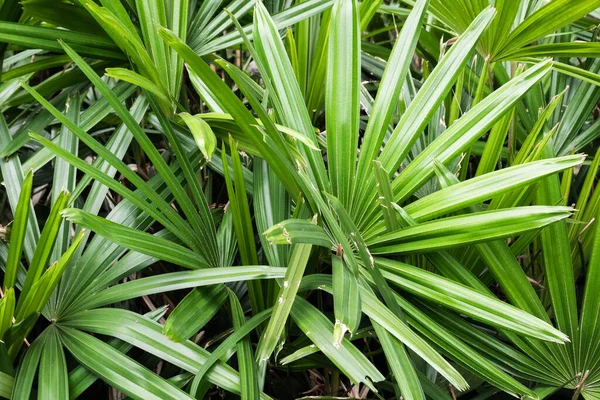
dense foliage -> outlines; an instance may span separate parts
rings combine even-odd
[[[132,398],[141,399],[400,398],[409,399],[502,398],[506,396],[600,399],[600,233],[595,222],[600,209],[600,192],[597,188],[600,84],[599,0],[73,0],[0,0],[0,54],[4,55],[0,83],[0,225],[0,397],[17,399]]]

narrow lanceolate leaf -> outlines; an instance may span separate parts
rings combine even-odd
[[[542,252],[544,260],[545,281],[549,291],[556,320],[558,327],[570,337],[574,342],[578,342],[579,338],[577,304],[575,289],[575,282],[566,222],[562,220],[543,229],[541,235]],[[545,179],[539,187],[537,193],[538,204],[548,205],[560,203],[562,199],[558,176],[554,175]],[[548,144],[544,152],[544,156],[553,156],[553,151]]]
[[[24,356],[17,374],[14,385],[12,397],[10,395],[6,397],[18,400],[29,400],[33,387],[34,381],[45,342],[49,330],[45,330],[30,346]]]
[[[452,46],[423,84],[400,119],[379,157],[382,166],[389,174],[393,174],[405,159],[414,144],[451,88],[455,80],[460,74],[478,40],[493,19],[496,11],[488,8],[482,12]],[[362,213],[359,226],[370,223],[373,213],[378,211],[372,208],[366,212],[362,210],[368,206],[368,199],[376,196],[375,182],[364,175],[360,183],[364,188],[364,198],[356,208]],[[376,153],[383,142],[379,142],[372,144]],[[377,154],[372,152],[372,156]]]
[[[595,362],[598,349],[598,338],[600,335],[600,289],[598,286],[598,281],[593,279],[588,278],[586,281],[581,311],[580,330],[581,339],[580,354],[581,360],[586,369]],[[600,229],[596,229],[594,236],[592,251],[587,274],[588,277],[597,276],[600,265]],[[587,351],[591,347],[593,351]],[[582,350],[585,353],[581,354]]]
[[[54,204],[42,232],[26,277],[21,294],[21,298],[26,298],[28,294],[45,270],[49,260],[54,242],[61,224],[62,220],[61,212],[67,204],[68,196],[68,192],[62,192]],[[22,302],[19,302],[17,309],[17,315],[22,307]]]
[[[413,332],[407,325],[403,323],[371,293],[361,289],[361,295],[364,300],[364,312],[373,320],[382,326],[396,338],[401,341],[416,353],[460,390],[466,389],[469,385],[460,374],[438,353],[420,337]]]
[[[43,137],[34,133],[29,133],[33,138],[76,167],[97,179],[110,188],[123,195],[166,227],[187,243],[193,243],[193,233],[187,223],[183,221],[182,217],[173,210],[168,203],[153,190],[127,165],[59,111],[43,97],[24,83],[20,84],[55,117],[62,123],[83,142],[126,177],[129,181],[133,183],[150,199],[161,208],[161,212],[157,212],[154,206],[150,205],[142,196],[128,196],[131,191],[75,156]],[[93,81],[102,87],[103,93],[113,108],[123,108],[121,101],[82,59],[65,45],[70,56],[80,62],[80,68],[87,72]],[[131,131],[143,135],[135,137],[141,142],[150,141],[129,112],[125,109],[124,113],[120,114],[126,125]],[[155,160],[154,166],[160,171],[160,164],[168,167],[162,157],[160,161]],[[171,176],[172,180],[166,177],[165,182],[173,182],[172,170],[162,176]],[[150,156],[151,148],[147,146],[144,150],[146,154]],[[127,122],[130,118],[134,122]],[[194,209],[195,215],[199,213]],[[154,147],[154,152],[159,153]]]
[[[251,342],[250,338],[246,336],[237,343],[237,354],[238,366],[240,374],[241,400],[253,400],[259,398],[259,385],[257,373],[257,367],[253,355]],[[229,301],[234,331],[240,329],[246,322],[243,310],[239,300],[233,291],[229,290]]]
[[[192,225],[201,245],[200,249],[196,248],[197,251],[207,255],[205,257],[211,266],[217,266],[219,259],[215,230],[214,221],[210,212],[209,205],[198,177],[197,170],[192,165],[189,159],[190,154],[186,153],[182,145],[181,141],[176,138],[171,121],[167,118],[167,114],[155,100],[152,96],[149,96],[150,103],[158,118],[159,124],[169,143],[181,167],[187,185],[187,189],[191,192],[191,197],[193,201],[187,196],[183,198],[187,205],[182,207],[187,213],[191,213]],[[163,165],[169,173],[171,172],[167,165]],[[172,189],[176,199],[175,190]],[[189,220],[191,214],[187,214]],[[183,197],[187,193],[182,193]]]
[[[286,272],[286,268],[261,266],[239,266],[235,267],[228,267],[205,269],[190,271],[175,272],[143,278],[116,285],[104,290],[93,296],[83,299],[75,307],[79,309],[89,309],[137,297],[176,290],[188,289],[194,287],[216,285],[220,283],[225,283],[250,280],[270,279],[283,278]]]
[[[413,7],[411,12],[405,22],[386,65],[369,119],[360,152],[356,177],[356,187],[360,192],[364,187],[363,182],[369,174],[372,160],[376,159],[384,136],[388,128],[403,85],[405,81],[420,34],[422,22],[429,0],[419,0]],[[356,198],[354,205],[359,206],[356,202],[362,198]],[[364,3],[360,6],[362,11]]]
[[[383,167],[379,161],[375,160],[373,163],[373,171],[374,177],[378,184],[376,184],[379,196],[378,200],[381,207],[387,232],[391,232],[400,228],[393,205],[394,201],[393,194],[390,181],[389,174]]]
[[[179,343],[170,341],[162,332],[162,326],[146,317],[127,310],[112,308],[99,309],[82,311],[64,318],[61,324],[65,326],[118,338],[158,357],[178,367],[195,374],[200,370],[211,354],[191,341]],[[234,369],[219,361],[207,374],[206,378],[211,382],[226,390],[236,394],[240,394],[239,376]],[[266,394],[261,393],[260,399],[270,399]]]
[[[472,144],[485,132],[531,88],[550,72],[551,66],[550,60],[537,64],[516,77],[484,99],[459,119],[413,160],[394,180],[392,184],[396,201],[405,199],[426,182],[434,173],[433,168],[429,167],[437,160],[442,163],[446,163],[458,155]]]
[[[63,211],[62,215],[69,220],[75,223],[85,227],[97,233],[126,248],[164,260],[190,269],[209,268],[201,255],[169,240],[118,224],[78,209],[71,208]]]
[[[84,392],[95,382],[98,380],[97,375],[80,364],[69,372],[69,394],[71,399],[76,399]],[[108,344],[122,353],[126,354],[133,346],[116,338],[114,338],[107,341]],[[163,306],[147,313],[144,316],[156,321],[163,317],[166,310],[166,306]]]
[[[56,328],[50,328],[42,351],[40,365],[38,383],[38,399],[49,400],[69,400],[68,374],[66,361],[59,335]]]
[[[349,208],[352,201],[356,160],[358,145],[358,136],[360,112],[360,26],[358,16],[358,6],[356,0],[336,0],[332,9],[328,48],[327,73],[325,103],[329,174],[334,195],[338,197],[345,207]]]
[[[249,319],[241,326],[235,329],[235,331],[222,342],[210,355],[203,364],[193,381],[191,386],[190,393],[198,397],[197,389],[205,377],[206,373],[211,370],[218,361],[227,359],[229,354],[232,355],[235,350],[237,342],[249,334],[261,324],[269,318],[272,309],[267,309]]]
[[[503,240],[474,245],[478,254],[490,270],[491,273],[505,293],[508,299],[516,306],[545,321],[549,321],[547,313],[541,301],[523,269],[508,246]],[[442,187],[446,187],[459,184],[459,179],[440,163],[435,163],[436,174]],[[480,280],[475,278],[476,280],[470,279],[462,282],[482,293],[488,293],[487,287],[482,284]],[[482,210],[481,206],[469,206],[467,210],[471,212],[477,212]]]
[[[497,54],[494,58],[502,58],[503,53],[520,48],[562,28],[591,12],[600,6],[600,0],[593,0],[582,2],[575,0],[556,0],[546,4],[528,17],[513,30],[504,40],[497,50]]]
[[[381,325],[376,322],[372,322],[374,328],[383,350],[386,356],[386,360],[394,376],[396,382],[400,389],[403,398],[408,400],[425,399],[425,395],[422,387],[418,379],[417,373],[405,348],[403,343],[391,334]]]
[[[468,387],[467,383],[461,375],[435,350],[423,339],[410,329],[408,325],[402,321],[380,302],[372,291],[364,287],[363,283],[360,284],[360,296],[366,300],[362,304],[362,310],[370,319],[379,324],[387,331],[416,353],[457,387],[463,389]],[[318,275],[312,275],[303,282],[303,289],[308,288],[317,288],[332,292],[333,289],[328,276]],[[324,352],[320,345],[313,340],[314,343]]]
[[[316,308],[304,299],[297,297],[291,312],[291,316],[299,327],[318,348],[355,384],[362,383],[371,388],[371,390],[376,391],[372,383],[380,381],[385,378],[370,361],[348,339],[343,338],[339,346],[334,346],[333,333],[333,324]]]
[[[172,385],[146,368],[104,342],[90,335],[69,327],[60,327],[60,333],[61,339],[70,352],[77,360],[95,373],[106,382],[136,399],[174,399],[194,399],[186,393]]]
[[[437,66],[425,82],[400,120],[380,157],[383,167],[391,173],[397,169],[404,159],[413,144],[431,118],[434,112],[443,100],[445,95],[451,88],[452,84],[466,63],[471,52],[479,38],[495,16],[495,9],[486,9],[475,19],[467,30],[463,33]]]
[[[390,254],[418,251],[430,251],[467,244],[514,236],[527,231],[537,229],[552,223],[569,217],[573,209],[569,207],[533,206],[468,214],[461,216],[451,217],[425,223],[380,236],[370,241],[369,246],[375,254]]]
[[[162,211],[158,211],[155,206],[149,204],[143,196],[127,188],[119,182],[113,179],[105,173],[90,165],[41,136],[36,134],[30,133],[33,139],[41,143],[47,148],[79,169],[111,189],[118,193],[156,220],[165,226],[172,228],[172,232],[184,241],[187,236],[185,227],[180,231],[175,225],[170,222],[168,218],[164,216],[165,210],[173,211],[161,197],[154,191],[151,197],[155,196],[165,203],[166,209],[162,209]],[[149,185],[143,184],[145,194],[153,191]],[[116,165],[111,162],[111,165]]]
[[[486,357],[481,350],[484,346],[493,347],[495,344],[490,337],[475,329],[465,321],[456,316],[431,306],[423,306],[423,303],[418,303],[419,308],[402,298],[402,305],[409,316],[411,325],[421,333],[446,351],[458,363],[469,370],[484,378],[491,384],[516,397],[520,395],[528,395],[534,397],[533,392],[520,382],[509,375],[493,362]],[[460,324],[463,331],[458,332],[448,329],[448,325],[442,326],[440,321],[452,321],[456,325]],[[427,314],[421,310],[435,310],[432,316]],[[477,343],[470,338],[471,333],[476,336]],[[462,334],[467,329],[466,335]]]
[[[11,227],[10,243],[4,278],[3,288],[6,290],[14,287],[16,280],[19,263],[22,255],[29,213],[33,178],[31,170],[25,178],[21,189],[13,223]]]
[[[227,154],[224,147],[221,154],[223,163],[224,174],[229,201],[229,208],[232,213],[234,230],[238,241],[239,251],[243,265],[254,265],[258,264],[258,258],[254,236],[254,231],[251,220],[249,204],[242,172],[242,165],[235,141],[230,136],[231,162],[233,174],[230,174],[227,158]],[[251,303],[255,313],[262,311],[265,307],[265,301],[261,282],[249,282],[248,287]],[[235,189],[233,182],[235,179]]]
[[[276,302],[267,327],[260,339],[256,353],[256,357],[258,361],[266,360],[270,357],[280,341],[280,337],[283,331],[292,307],[310,255],[312,247],[310,244],[296,244],[292,250],[285,277],[279,290]]]
[[[284,125],[302,134],[314,144],[317,140],[303,96],[289,59],[275,23],[262,3],[258,2],[255,9],[255,21],[253,28],[256,61],[263,77],[274,107]],[[311,179],[320,190],[329,190],[330,185],[326,176],[325,166],[321,155],[310,150],[304,146],[300,146],[300,152],[307,161],[310,167],[308,172]],[[240,31],[243,38],[247,40],[244,34]]]
[[[248,335],[260,325],[267,320],[271,312],[270,308],[257,314],[242,325],[236,328],[234,332],[230,335],[211,353],[194,378],[191,385],[190,394],[194,395],[199,399],[203,393],[198,391],[204,389],[204,395],[207,389],[206,373],[212,369],[219,361],[225,361],[235,353],[238,342]],[[204,386],[199,386],[204,383]]]
[[[404,209],[409,215],[417,221],[429,220],[474,204],[477,204],[511,190],[517,189],[539,181],[543,177],[580,165],[585,157],[578,155],[573,155],[559,158],[547,159],[505,168],[444,188],[407,205]]]
[[[26,295],[22,295],[19,302],[19,309],[16,317],[17,321],[25,320],[33,314],[38,314],[42,312],[51,296],[58,284],[65,270],[71,261],[86,234],[85,230],[82,230],[73,240],[70,246],[60,258],[59,260],[49,267],[37,281]]]
[[[167,46],[160,38],[156,29],[160,26],[167,27],[166,17],[165,2],[159,1],[150,1],[136,0],[135,3],[140,24],[143,40],[158,72],[160,81],[168,85],[170,80],[169,69],[170,65],[167,56]]]
[[[120,18],[119,12],[115,15],[112,10],[100,6],[94,2],[82,2],[88,11],[99,23],[107,34],[112,38],[114,42],[132,61],[143,75],[156,83],[160,82],[158,71],[142,42],[134,26],[123,7],[120,7],[124,14],[124,18]],[[62,39],[67,43],[71,44],[71,40]],[[64,47],[64,43],[60,43],[61,47]],[[81,50],[74,47],[75,51]]]
[[[384,270],[384,276],[393,283],[416,295],[438,303],[443,306],[452,308],[471,317],[489,324],[511,330],[529,336],[560,343],[568,341],[567,336],[549,324],[515,307],[511,306],[485,294],[481,294],[472,289],[416,267],[383,258],[376,258],[376,263]]]
[[[291,215],[291,200],[283,185],[266,162],[262,159],[255,159],[253,163],[253,171],[254,185],[253,199],[254,217],[258,232],[263,232],[275,224],[282,221]],[[289,257],[288,247],[283,245],[272,245],[268,240],[265,234],[259,235],[263,251],[270,265],[277,266],[287,265]],[[301,209],[301,200],[296,203],[297,209]]]
[[[192,290],[175,308],[169,315],[165,323],[163,333],[174,341],[185,341],[198,332],[221,308],[227,297],[227,293],[223,285],[215,285],[207,287],[199,287]]]
[[[333,343],[336,348],[339,348],[346,332],[350,332],[351,335],[355,333],[360,323],[361,317],[361,304],[357,277],[344,262],[341,254],[332,255],[332,268],[334,312],[335,322],[333,332]]]
[[[278,30],[285,28],[305,19],[318,14],[330,8],[333,0],[308,0],[293,6],[273,16],[273,24],[275,29]],[[233,31],[208,43],[208,44],[199,48],[195,47],[194,49],[198,54],[203,55],[235,45],[244,42],[238,31]],[[246,26],[243,30],[247,34],[251,34],[254,24]],[[237,3],[242,2],[252,6],[255,1],[236,0]]]
[[[61,191],[65,190],[71,193],[75,190],[77,179],[77,169],[62,159],[56,159],[54,166],[54,183],[52,187],[51,197],[53,204],[60,196]],[[71,224],[64,220],[57,235],[56,241],[52,251],[52,259],[55,260],[59,258],[63,252],[67,250],[71,233]],[[78,154],[79,140],[66,126],[62,126],[57,144],[74,155]],[[66,116],[77,124],[80,124],[82,97],[78,92],[66,99],[65,107]]]

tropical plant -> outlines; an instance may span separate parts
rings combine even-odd
[[[600,198],[595,182],[600,162],[593,144],[600,133],[596,105],[600,99],[596,9],[600,0],[465,0],[450,2],[439,0],[329,0],[79,1],[4,0],[0,9],[0,38],[4,60],[0,88],[0,169],[5,190],[0,193],[0,222],[6,222],[0,247],[3,281],[0,304],[0,397],[66,399],[123,394],[137,399],[240,398],[393,398],[416,399],[488,398],[499,393],[527,398],[561,396],[600,398],[599,295],[600,234],[596,229]]]

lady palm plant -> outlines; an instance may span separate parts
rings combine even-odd
[[[568,57],[593,57],[597,51],[586,15],[600,5],[598,1],[555,0],[549,3],[518,1],[459,1],[416,0],[406,8],[376,0],[245,1],[139,1],[61,2],[55,9],[37,0],[23,2],[23,12],[9,0],[1,8],[0,40],[25,49],[5,59],[1,102],[12,119],[0,126],[2,176],[13,218],[7,245],[0,243],[4,279],[0,318],[0,395],[12,398],[74,398],[92,393],[97,378],[132,398],[211,398],[213,386],[247,399],[291,396],[276,387],[286,374],[322,396],[448,398],[470,391],[482,399],[500,392],[536,399],[566,388],[594,399],[598,377],[596,267],[599,247],[594,225],[599,193],[593,189],[599,161],[576,154],[594,141],[598,130],[589,117],[599,97],[596,61],[575,62]],[[34,178],[51,171],[50,216],[37,219],[31,193]],[[38,82],[40,71],[66,65],[67,69]],[[64,9],[75,13],[80,19],[64,18]],[[582,305],[577,302],[577,289],[584,288]],[[401,16],[401,29],[396,34],[396,16]],[[156,299],[175,308],[156,307]],[[311,370],[312,382],[300,375]]]

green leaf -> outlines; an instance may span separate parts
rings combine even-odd
[[[285,219],[290,217],[291,213],[291,200],[281,182],[263,159],[254,159],[253,168],[254,185],[256,190],[253,194],[253,205],[255,222],[259,233],[264,232],[277,223],[281,222]],[[288,264],[288,247],[281,245],[272,245],[265,234],[259,234],[259,238],[262,246],[263,251],[270,265],[277,266],[283,266]],[[300,209],[301,201],[297,201],[297,208]],[[270,206],[264,207],[265,203]]]
[[[504,40],[497,50],[494,59],[502,59],[506,53],[512,50],[518,49],[543,37],[554,32],[559,29],[568,25],[592,11],[600,6],[600,0],[593,0],[582,2],[575,0],[556,0],[546,4],[530,15],[513,30]]]
[[[485,98],[453,124],[431,144],[417,156],[413,160],[392,182],[396,201],[405,199],[426,182],[434,173],[433,168],[430,167],[436,159],[442,163],[447,163],[468,147],[485,132],[526,93],[532,87],[539,82],[550,71],[551,63],[547,61],[538,64],[519,75]]]
[[[69,394],[71,399],[75,399],[95,382],[97,381],[98,376],[80,364],[69,373]],[[107,343],[119,351],[126,354],[133,346],[116,338],[112,338]],[[144,315],[156,321],[161,318],[162,318],[166,310],[166,305]]]
[[[224,174],[229,201],[228,207],[231,211],[233,216],[233,224],[238,243],[239,251],[243,265],[258,265],[258,258],[254,236],[254,232],[250,214],[250,210],[242,170],[242,166],[236,143],[230,136],[231,162],[232,160],[233,178],[230,174],[225,149],[224,147],[222,151],[222,157],[224,170]],[[265,306],[263,291],[262,286],[260,282],[248,283],[248,288],[253,311],[256,313],[264,310]],[[235,189],[234,187],[233,180],[235,180]]]
[[[263,233],[270,244],[291,244],[298,243],[311,244],[328,248],[333,248],[333,244],[330,238],[322,227],[316,224],[315,217],[311,220],[295,219],[289,219],[281,222],[273,226]]]
[[[337,197],[346,208],[350,207],[352,201],[359,132],[360,104],[359,96],[360,90],[360,27],[358,15],[358,5],[356,0],[336,0],[332,8],[328,48],[327,73],[325,99],[325,104],[328,157],[329,175],[333,194]]]
[[[308,0],[290,7],[283,11],[273,16],[273,22],[276,30],[280,30],[312,16],[317,15],[328,9],[332,6],[333,0]],[[234,46],[243,42],[238,31],[234,31],[213,40],[204,45],[194,47],[194,51],[200,55],[204,55]],[[255,24],[251,24],[243,29],[246,34],[250,35]],[[245,3],[252,6],[252,2],[244,0],[238,0],[238,2]]]
[[[193,116],[188,113],[180,113],[179,115],[188,127],[198,147],[208,162],[210,161],[217,146],[217,139],[210,126],[201,118],[197,116]]]
[[[78,310],[83,310],[110,304],[137,297],[176,290],[186,289],[201,286],[207,286],[231,282],[259,279],[271,279],[284,277],[286,268],[259,266],[240,266],[238,267],[227,267],[195,270],[191,271],[174,272],[138,279],[111,287],[100,292],[94,296],[83,299],[74,307]]]
[[[197,389],[207,373],[219,360],[224,361],[236,350],[237,344],[240,340],[249,334],[270,317],[272,309],[270,308],[257,314],[251,318],[241,326],[239,327],[220,344],[210,355],[206,360],[196,375],[192,383],[190,393],[197,393]]]
[[[113,222],[78,209],[71,208],[63,211],[62,215],[71,222],[85,227],[99,234],[124,247],[188,268],[192,269],[209,268],[202,256],[184,247],[169,240],[122,225]]]
[[[27,350],[24,356],[19,369],[16,375],[12,395],[6,397],[18,400],[29,400],[33,387],[34,381],[42,353],[49,330],[44,330],[42,334],[35,340]]]
[[[372,390],[376,392],[373,383],[383,380],[383,376],[364,355],[361,351],[354,347],[348,339],[343,338],[339,346],[334,345],[333,330],[333,324],[317,309],[305,300],[297,296],[291,311],[291,315],[295,322],[311,341],[355,384],[362,383],[367,386]]]
[[[11,398],[11,394],[13,390],[14,381],[13,377],[3,372],[0,372],[0,396],[6,398]]]
[[[334,312],[335,321],[333,329],[333,343],[334,347],[339,348],[346,333],[354,334],[357,330],[360,324],[361,318],[361,303],[357,277],[344,262],[341,254],[332,255],[332,286],[333,290]],[[348,256],[353,258],[353,255]]]
[[[46,306],[51,296],[58,284],[65,270],[69,264],[79,246],[82,242],[85,235],[85,231],[83,231],[73,239],[73,241],[71,245],[58,261],[51,265],[35,283],[27,295],[21,294],[19,305],[16,315],[16,320],[19,321],[25,320],[33,314],[38,314],[42,312]]]
[[[403,399],[425,399],[422,387],[420,383],[415,369],[402,342],[387,331],[384,327],[377,323],[372,321],[374,328],[383,350],[388,364],[400,389]]]
[[[0,41],[29,48],[42,49],[57,52],[64,52],[57,40],[62,40],[72,45],[74,49],[81,52],[83,55],[103,59],[125,60],[125,57],[114,42],[104,36],[94,35],[81,32],[75,32],[62,29],[28,25],[3,21],[0,21]]]
[[[130,311],[112,308],[82,311],[72,315],[62,321],[63,325],[119,338],[140,348],[166,361],[195,374],[204,364],[210,355],[207,351],[190,341],[179,343],[170,341],[162,332],[162,326],[157,323]],[[207,379],[216,385],[231,392],[239,394],[240,390],[238,374],[231,367],[219,361],[207,374]],[[266,395],[261,393],[261,399],[271,399]]]
[[[160,35],[185,61],[190,69],[194,71],[203,82],[207,90],[226,107],[226,111],[231,115],[240,127],[245,135],[249,138],[259,151],[261,155],[269,164],[276,174],[284,184],[294,199],[299,195],[298,184],[294,178],[294,168],[289,161],[282,157],[269,143],[264,141],[263,134],[255,128],[256,120],[243,104],[214,71],[191,49],[171,32],[160,27]]]
[[[442,374],[454,385],[462,390],[467,388],[468,384],[464,379],[444,358],[419,336],[411,330],[405,322],[403,322],[386,307],[381,303],[368,287],[361,283],[360,289],[360,293],[364,301],[362,304],[363,312],[376,323],[380,324],[388,332],[418,354],[422,358],[429,364]],[[332,290],[331,284],[328,276],[320,275],[313,275],[308,277],[304,280],[302,290],[309,288],[317,288],[331,292]]]
[[[375,160],[373,162],[373,169],[374,177],[377,182],[377,187],[379,195],[379,204],[381,207],[387,232],[391,232],[400,228],[393,205],[394,201],[393,194],[389,178],[389,174],[383,167],[379,161]]]
[[[419,251],[429,251],[463,245],[467,243],[476,243],[501,238],[511,237],[527,231],[537,229],[569,217],[573,210],[569,207],[532,206],[467,214],[463,216],[450,217],[417,225],[398,231],[383,235],[368,241],[373,253],[378,254],[389,254]]]
[[[303,97],[293,69],[284,46],[281,40],[275,23],[260,1],[256,6],[255,19],[253,29],[254,43],[256,47],[255,58],[273,102],[273,106],[277,111],[282,124],[298,132],[307,138],[314,145],[317,141]],[[300,145],[301,153],[308,162],[309,166],[308,172],[311,179],[322,191],[329,188],[325,167],[321,155],[307,149],[304,145]],[[243,39],[247,37],[242,34]]]
[[[569,340],[566,335],[547,323],[515,307],[511,306],[485,294],[480,294],[467,287],[418,268],[399,262],[381,258],[376,258],[376,262],[383,270],[384,276],[393,283],[414,294],[435,302],[443,306],[452,308],[473,318],[492,325],[515,331],[520,334],[555,342],[562,343]]]
[[[94,85],[107,99],[117,114],[132,133],[158,172],[164,179],[194,229],[190,234],[189,240],[197,251],[207,248],[206,242],[215,244],[214,230],[206,230],[212,221],[206,222],[205,213],[198,212],[188,195],[150,139],[137,122],[108,86],[96,73],[91,70],[85,61],[66,44],[62,44],[66,52],[73,59]],[[191,178],[193,175],[189,166],[182,154],[179,142],[174,142],[171,136],[169,141],[178,155],[187,179],[193,190],[192,193],[197,200],[202,201],[198,197],[198,187],[194,184],[195,180]],[[179,224],[182,231],[189,231],[178,214],[157,195],[151,191],[146,193],[157,204],[163,204],[163,212]],[[138,188],[146,188],[139,177],[126,166],[124,169],[119,169],[130,181],[137,182]],[[215,246],[208,245],[208,251],[211,256],[209,260],[216,263],[217,258]],[[124,163],[103,151],[101,155],[107,159],[112,158],[117,165],[123,167]],[[160,118],[164,118],[164,114],[160,110],[154,109]],[[170,133],[167,126],[164,130],[168,137]],[[90,142],[88,138],[82,135],[81,139]],[[103,149],[95,148],[94,150],[100,151]],[[173,230],[174,234],[178,234],[177,230]]]
[[[191,244],[194,236],[189,227],[183,220],[169,205],[120,159],[113,154],[84,131],[73,123],[41,96],[23,83],[22,84],[38,101],[83,142],[100,155],[128,179],[132,182],[149,198],[162,207],[159,213],[154,206],[150,205],[144,197],[134,193],[102,172],[91,166],[61,147],[39,135],[30,132],[30,136],[76,167],[127,198],[181,238],[185,242]],[[121,106],[121,101],[108,89],[112,95],[106,97],[117,102]],[[128,128],[134,131],[133,125],[127,124]],[[134,124],[139,128],[135,119]],[[130,117],[132,116],[126,111]]]
[[[38,399],[51,400],[69,400],[69,391],[67,365],[61,342],[56,328],[50,328],[42,350],[39,372],[38,385]]]
[[[20,260],[22,255],[31,203],[31,197],[33,177],[32,171],[29,171],[22,184],[18,202],[15,213],[14,221],[11,227],[11,233],[8,257],[6,263],[3,290],[7,290],[13,288],[16,282],[17,273]]]
[[[512,190],[527,186],[539,181],[543,177],[580,165],[584,159],[580,154],[558,158],[541,160],[505,168],[470,179],[442,189],[407,205],[404,209],[413,218],[418,221],[423,221],[439,217],[467,206],[477,204]]]
[[[150,1],[136,0],[135,3],[141,29],[143,41],[157,69],[160,82],[164,82],[169,91],[170,76],[169,71],[170,65],[167,58],[167,46],[160,38],[158,34],[157,28],[161,26],[166,28],[167,24],[167,16],[165,8],[165,3],[161,1]]]
[[[176,35],[185,41],[187,39],[188,27],[188,22],[190,18],[191,9],[189,0],[173,0],[171,4],[170,16],[171,20],[169,25]],[[183,79],[183,60],[176,51],[171,48],[168,48],[169,64],[169,82],[168,86],[171,94],[175,99],[179,98]],[[162,40],[155,31],[158,40],[162,41]]]
[[[116,15],[108,8],[99,6],[93,2],[82,2],[82,4],[101,26],[104,30],[119,47],[132,61],[143,76],[158,85],[162,82],[157,69],[133,25],[127,16]],[[66,42],[70,47],[70,42],[65,40],[61,45],[66,53],[73,58],[65,46]],[[72,48],[72,51],[80,53],[76,48]],[[122,12],[126,11],[121,7]]]
[[[111,385],[136,399],[193,399],[188,394],[177,388],[109,345],[94,337],[72,328],[61,326],[60,331],[61,340],[75,358]]]
[[[541,242],[544,261],[545,282],[548,288],[556,321],[558,328],[564,332],[575,342],[579,341],[577,302],[575,290],[575,282],[566,222],[561,221],[547,227],[541,231]],[[554,175],[546,178],[538,188],[537,193],[537,203],[543,205],[556,204],[562,200],[558,177]],[[551,157],[554,153],[548,145],[543,153],[547,157]]]
[[[466,63],[471,52],[479,38],[492,21],[495,15],[495,10],[490,8],[480,13],[467,30],[462,34],[443,58],[425,82],[398,123],[379,158],[384,168],[391,173],[397,169],[424,128],[429,122],[434,112],[442,101],[445,95],[451,88],[454,81]]]
[[[66,205],[68,198],[68,193],[63,191],[53,206],[47,219],[42,232],[32,260],[31,261],[21,293],[20,298],[27,299],[29,293],[40,278],[45,270],[48,263],[57,234],[62,222],[61,213]],[[19,301],[16,312],[17,316],[21,315],[22,309],[24,302]]]
[[[145,77],[135,72],[125,68],[106,68],[106,76],[121,80],[133,84],[158,96],[160,100],[168,104],[170,101],[167,94],[161,88],[151,81]]]
[[[215,285],[208,287],[199,287],[192,290],[175,308],[169,315],[165,323],[163,331],[171,340],[180,342],[188,339],[195,334],[207,323],[208,323],[219,310],[227,298],[227,294],[223,285]]]
[[[445,360],[422,339],[413,332],[407,325],[403,323],[371,293],[366,290],[361,290],[361,296],[364,302],[364,312],[373,320],[382,326],[395,337],[416,353],[460,390],[466,389],[469,386],[462,376]]]
[[[11,287],[4,292],[4,297],[0,301],[0,341],[4,336],[4,335],[13,324],[13,320],[15,308],[16,298],[14,288]]]
[[[418,0],[405,22],[398,38],[395,43],[385,68],[367,125],[359,156],[356,179],[356,187],[361,191],[365,186],[363,182],[369,174],[372,167],[371,162],[377,158],[378,152],[384,136],[388,129],[400,92],[408,74],[412,56],[418,43],[422,23],[429,0]],[[364,1],[361,5],[361,13],[365,3]],[[365,30],[361,22],[361,31]],[[355,201],[363,200],[360,196]],[[381,3],[377,1],[373,3]]]
[[[260,338],[256,352],[256,357],[258,361],[268,360],[277,346],[291,310],[311,252],[312,245],[308,244],[298,244],[293,247],[290,257],[285,276],[279,290],[273,310],[266,329]]]
[[[241,400],[253,400],[259,398],[259,385],[257,373],[257,366],[255,362],[252,350],[250,338],[244,336],[237,344],[237,354],[238,366],[240,374]],[[238,298],[230,289],[228,292],[229,296],[232,320],[234,330],[239,330],[246,322],[243,310]]]
[[[84,32],[101,36],[103,31],[93,18],[83,8],[71,3],[60,2],[52,3],[48,3],[43,0],[26,0],[21,2],[25,14],[41,21],[57,26],[63,27],[75,32]],[[65,18],[65,14],[70,17]]]

